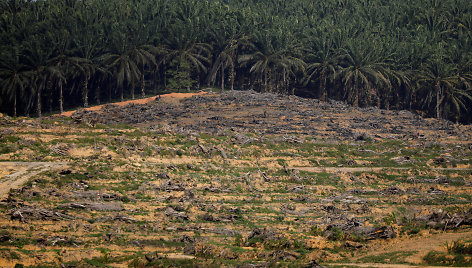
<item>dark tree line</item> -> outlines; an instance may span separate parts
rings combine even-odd
[[[61,111],[66,107],[82,106],[154,93],[164,90],[184,90],[215,85],[223,89],[252,89],[264,92],[275,92],[341,100],[356,106],[374,105],[385,109],[408,109],[421,111],[427,115],[468,123],[472,121],[472,6],[469,0],[348,0],[315,1],[299,0],[100,0],[0,0],[0,106],[0,111],[15,116]]]

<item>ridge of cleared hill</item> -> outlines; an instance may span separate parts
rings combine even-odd
[[[160,99],[140,105],[131,104],[126,106],[107,105],[99,111],[92,111],[80,110],[73,115],[73,119],[106,124],[148,124],[149,126],[163,124],[194,131],[212,133],[228,129],[237,129],[243,132],[256,132],[260,134],[295,134],[345,140],[365,133],[373,137],[386,138],[396,138],[401,137],[425,139],[456,136],[460,138],[470,139],[471,131],[471,126],[458,125],[447,121],[421,117],[408,111],[383,110],[373,107],[361,108],[350,106],[338,101],[323,102],[316,99],[312,99],[268,93],[259,93],[252,91],[230,91],[222,94],[212,93],[184,99],[179,103],[173,103]]]

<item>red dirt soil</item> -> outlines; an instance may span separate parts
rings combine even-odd
[[[148,103],[153,101],[160,96],[161,100],[165,102],[172,102],[177,101],[181,99],[188,98],[197,95],[202,95],[208,93],[204,91],[201,91],[197,93],[172,93],[160,95],[155,96],[147,98],[132,100],[114,103],[109,103],[101,105],[85,108],[83,109],[91,111],[96,111],[100,110],[106,105],[113,104],[111,105],[124,106],[132,103],[135,104],[143,104]],[[71,110],[73,111],[69,111],[59,114],[63,116],[70,117],[74,112],[75,114],[76,110]]]

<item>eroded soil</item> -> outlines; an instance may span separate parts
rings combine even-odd
[[[186,98],[158,98],[124,106],[104,105],[101,109],[81,110],[69,117],[57,116],[41,120],[0,118],[0,182],[10,185],[13,180],[24,186],[10,190],[0,203],[0,266],[13,266],[18,263],[28,266],[44,265],[74,267],[105,266],[191,266],[264,267],[272,265],[316,268],[317,263],[329,266],[405,267],[425,264],[423,257],[431,250],[446,252],[446,244],[459,240],[471,241],[472,207],[472,128],[420,117],[409,112],[354,108],[337,103],[250,92],[230,92],[222,95],[210,93]]]

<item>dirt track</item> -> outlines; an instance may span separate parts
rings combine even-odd
[[[24,184],[32,177],[40,173],[48,170],[55,169],[61,167],[63,167],[67,164],[63,162],[54,163],[42,162],[0,162],[0,169],[2,170],[6,169],[15,170],[15,172],[0,178],[0,199],[6,197],[11,188],[19,188]]]
[[[472,231],[467,231],[465,232],[459,232],[455,233],[447,232],[435,234],[429,234],[425,236],[400,240],[394,240],[387,244],[383,245],[371,245],[369,250],[361,255],[362,258],[384,254],[392,254],[396,252],[416,252],[405,258],[405,261],[412,264],[416,264],[420,265],[424,256],[429,252],[433,250],[438,251],[445,251],[447,244],[459,240],[469,239],[472,238]],[[415,265],[399,264],[366,263],[346,263],[341,265],[363,267],[420,267]],[[352,260],[358,260],[361,258],[356,258]],[[422,268],[427,266],[421,265]]]
[[[472,231],[467,231],[465,232],[459,232],[455,233],[447,232],[436,234],[428,234],[424,236],[402,240],[395,240],[388,244],[381,246],[372,245],[370,248],[370,252],[362,255],[362,258],[383,254],[387,254],[401,251],[404,252],[417,252],[405,258],[405,261],[414,264],[421,264],[423,258],[429,252],[433,250],[438,251],[445,251],[447,244],[459,240],[469,239],[472,238]],[[375,267],[393,267],[385,264],[375,264]],[[398,267],[418,267],[416,266],[403,265]]]

